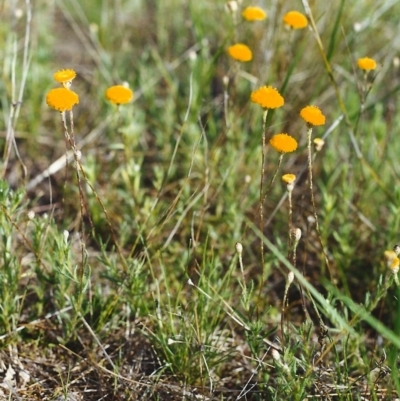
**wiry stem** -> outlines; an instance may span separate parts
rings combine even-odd
[[[265,166],[265,157],[264,153],[263,153],[262,172],[260,186],[260,203],[259,207],[260,219],[260,231],[263,235],[264,222],[263,213],[264,204],[275,180],[282,163],[284,153],[281,153],[279,158],[278,165],[266,190],[264,195],[263,190],[263,181]],[[264,244],[262,236],[261,238],[260,249],[261,253],[262,269],[262,278],[260,282],[258,297],[258,302],[261,298],[261,294],[263,286],[265,281],[264,268]],[[263,132],[263,152],[265,151],[265,132]],[[264,112],[264,125],[265,127],[266,112]]]
[[[84,242],[84,228],[83,219],[85,207],[84,206],[84,197],[82,188],[80,175],[78,167],[79,158],[79,154],[74,140],[73,129],[73,116],[72,109],[70,113],[71,134],[69,131],[67,125],[65,112],[61,112],[61,119],[63,124],[64,130],[64,134],[67,141],[69,142],[74,154],[76,172],[79,194],[80,202],[81,222],[80,226],[81,238],[82,266],[83,269],[84,264],[85,247]]]
[[[289,241],[291,247],[291,237],[290,233],[292,228],[292,219],[293,221],[292,212],[292,191],[288,191],[288,195],[289,211],[289,223],[288,221],[289,227]]]
[[[259,289],[259,294],[258,298],[260,299],[261,290],[264,283],[264,244],[262,236],[263,236],[264,222],[263,206],[264,200],[264,193],[263,186],[265,171],[265,157],[266,135],[266,123],[268,112],[267,108],[263,113],[263,121],[262,144],[261,152],[262,156],[261,165],[260,190],[259,216],[259,226],[261,235],[260,246],[261,262],[262,278]]]
[[[97,192],[93,186],[90,182],[86,174],[80,161],[80,152],[77,148],[74,138],[73,127],[73,120],[72,109],[70,113],[71,127],[71,136],[67,128],[65,117],[65,112],[61,113],[63,123],[64,127],[65,136],[72,149],[76,166],[76,170],[78,182],[79,191],[80,195],[81,211],[82,218],[83,218],[85,206],[84,203],[84,196],[81,184],[80,173],[91,190],[95,196],[105,216],[110,232],[112,238],[121,261],[125,271],[125,273],[128,269],[128,267],[124,257],[123,256],[122,251],[117,241],[116,235],[107,211]],[[82,265],[84,261],[85,246],[83,241],[81,241],[82,251]],[[88,217],[90,222],[93,233],[94,233],[94,227],[88,212]],[[82,237],[83,235],[83,222],[81,219],[82,229]]]
[[[294,276],[293,272],[289,272],[286,282],[284,296],[281,311],[281,335],[282,347],[286,346],[285,345],[284,324],[285,313],[288,301],[288,294],[289,288],[292,282],[293,282]]]
[[[316,207],[313,189],[312,161],[312,149],[311,145],[312,131],[312,127],[310,124],[308,127],[307,136],[308,158],[309,185],[311,196],[311,200],[315,222],[316,231],[324,257],[325,261],[332,283],[334,283],[332,274],[329,263],[328,257],[323,244],[321,235]]]
[[[278,165],[268,186],[262,199],[262,206],[263,206],[266,200],[270,190],[276,178],[278,172],[281,166],[284,154],[285,153],[281,153],[279,158]]]

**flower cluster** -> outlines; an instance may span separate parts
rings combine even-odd
[[[251,49],[246,45],[241,43],[237,43],[227,48],[227,52],[234,60],[242,62],[247,62],[252,60],[253,56]],[[289,27],[293,29],[301,29],[308,26],[308,21],[305,15],[297,11],[290,11],[284,15],[283,22]],[[265,20],[267,17],[267,13],[261,8],[257,6],[248,6],[242,10],[241,16],[247,21],[252,22]],[[233,14],[236,12],[238,7],[237,2],[231,1],[226,3],[229,11]]]
[[[74,105],[79,104],[79,96],[73,91],[69,89],[72,83],[72,81],[76,76],[76,72],[71,69],[64,69],[56,72],[53,77],[58,83],[62,83],[63,87],[53,89],[48,92],[46,96],[46,102],[48,106],[62,113],[66,111],[71,111]]]
[[[79,96],[74,91],[70,90],[71,85],[73,80],[76,76],[76,72],[71,69],[63,69],[54,73],[54,79],[63,86],[63,87],[50,90],[46,96],[46,102],[48,106],[60,112],[70,111],[75,105],[79,103]],[[105,96],[111,103],[118,105],[124,104],[130,102],[133,98],[133,93],[131,89],[122,85],[110,86],[106,91]]]

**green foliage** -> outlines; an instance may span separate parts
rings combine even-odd
[[[398,5],[394,1],[314,2],[302,10],[299,2],[260,2],[269,18],[251,23],[242,18],[241,9],[251,3],[203,1],[92,1],[27,2],[17,10],[4,3],[0,10],[4,23],[0,28],[2,109],[4,117],[0,190],[0,342],[24,349],[34,343],[37,355],[66,349],[75,362],[63,362],[59,383],[65,397],[78,381],[73,366],[89,361],[93,370],[107,378],[108,393],[120,398],[122,382],[126,399],[194,398],[267,400],[360,399],[368,392],[373,400],[399,390],[399,295],[397,278],[389,268],[395,259],[385,260],[383,254],[397,243],[400,224],[398,166],[400,118],[396,110],[400,87],[396,49]],[[78,71],[72,86],[81,99],[72,112],[62,116],[45,105],[45,93],[56,85],[51,74],[66,67]],[[264,84],[277,88],[285,98],[285,106],[269,112],[264,125],[262,108],[250,101],[250,93]],[[312,128],[312,139],[322,137],[326,143],[321,150],[308,146],[307,126],[298,114],[306,105],[317,105],[326,117],[326,125]],[[267,141],[278,132],[292,134],[300,145],[295,153],[285,154],[277,170],[279,156]],[[109,85],[127,83],[134,92],[134,102],[121,105],[108,104],[103,95]],[[282,23],[282,16],[292,8],[307,13],[308,29],[291,30]],[[240,41],[253,50],[253,60],[245,64],[230,59],[225,48]],[[367,56],[377,59],[378,69],[367,73],[357,68],[356,59]],[[297,174],[289,204],[287,186],[279,179],[285,173]],[[301,229],[302,238],[294,239],[293,228]],[[132,392],[123,380],[138,386]],[[261,158],[265,153],[265,171],[261,171]]]

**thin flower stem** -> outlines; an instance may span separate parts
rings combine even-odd
[[[294,273],[290,272],[287,277],[286,282],[284,296],[281,311],[281,323],[280,321],[281,327],[281,338],[282,346],[284,349],[285,345],[284,321],[286,309],[288,305],[288,293],[290,286],[293,281],[294,277]],[[288,325],[287,330],[289,330],[289,326]]]
[[[73,122],[71,125],[72,135],[69,134],[66,123],[65,117],[65,113],[61,113],[63,123],[65,132],[65,136],[72,149],[76,166],[76,170],[78,179],[78,184],[80,196],[81,204],[81,214],[83,219],[84,211],[84,197],[80,177],[80,172],[83,178],[95,196],[105,216],[110,232],[112,238],[116,248],[118,254],[120,258],[125,271],[126,272],[128,268],[125,258],[123,256],[122,251],[118,243],[117,238],[107,211],[97,192],[89,180],[80,161],[79,151],[76,146],[74,139],[73,128]],[[82,251],[82,264],[84,260],[84,256],[85,248],[83,241],[81,241]],[[89,220],[91,225],[92,232],[94,233],[94,227],[92,222],[88,213]],[[71,123],[73,120],[72,109],[70,115]],[[83,234],[83,221],[81,221],[82,227],[82,236]]]
[[[248,294],[244,269],[242,256],[242,252],[238,252],[239,263],[242,276],[243,284],[243,298],[245,305],[246,309],[248,309]]]
[[[263,185],[263,179],[265,172],[265,149],[266,141],[265,136],[266,132],[264,127],[263,132],[263,150],[261,174],[260,189],[260,203],[259,207],[260,221],[260,232],[263,233],[264,223],[264,213],[263,215],[264,204],[275,180],[282,163],[284,153],[281,153],[279,158],[278,165],[266,190],[264,194]],[[265,281],[264,264],[264,243],[262,239],[261,240],[260,247],[262,267],[262,277],[259,288],[258,301],[261,299],[261,294],[263,286]],[[267,115],[267,109],[263,116],[263,125],[265,128],[265,124]]]
[[[76,173],[78,185],[79,194],[80,202],[81,224],[80,222],[81,242],[82,264],[82,269],[84,265],[85,246],[84,243],[84,234],[85,236],[84,229],[83,218],[85,209],[84,204],[84,197],[81,183],[81,179],[78,167],[79,155],[75,143],[73,133],[73,117],[71,109],[70,119],[71,129],[71,133],[69,132],[66,120],[66,116],[65,112],[61,112],[61,119],[63,124],[64,130],[64,134],[66,139],[70,145],[73,151],[75,162]]]
[[[268,109],[265,109],[263,113],[263,129],[262,133],[261,162],[261,167],[260,188],[260,192],[259,215],[259,226],[261,234],[263,235],[264,221],[263,207],[264,197],[263,193],[264,193],[263,187],[265,171],[265,158],[266,136],[266,124],[268,113]],[[262,279],[260,282],[258,300],[260,300],[261,292],[264,282],[264,242],[261,236],[260,245],[261,265],[262,275]]]
[[[268,186],[262,199],[262,208],[264,204],[275,180],[282,163],[284,153],[281,153],[279,158],[278,165]]]
[[[121,249],[118,243],[114,228],[113,227],[108,213],[106,209],[97,192],[89,180],[85,172],[84,171],[82,164],[78,160],[78,165],[84,179],[87,184],[95,196],[97,201],[99,204],[105,216],[110,232],[112,238],[118,254],[121,260],[123,267],[126,273],[128,270],[128,266],[124,257]]]
[[[288,191],[288,195],[289,211],[289,220],[288,224],[289,224],[288,230],[289,234],[289,250],[291,247],[292,243],[291,239],[292,219],[292,191]]]
[[[323,244],[321,235],[316,207],[313,189],[312,161],[313,160],[312,153],[311,139],[312,137],[312,126],[310,125],[308,126],[307,137],[308,159],[309,186],[311,197],[311,201],[313,209],[313,215],[314,213],[316,231],[324,257],[325,261],[332,283],[334,283],[332,274],[329,263],[328,257]]]

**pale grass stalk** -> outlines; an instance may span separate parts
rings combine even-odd
[[[16,66],[18,50],[18,39],[15,38],[13,46],[13,54],[11,74],[11,82],[12,98],[7,123],[6,139],[4,147],[2,177],[4,177],[6,173],[12,147],[13,147],[18,160],[22,168],[25,180],[27,176],[27,170],[19,153],[15,139],[15,127],[19,114],[22,103],[25,86],[29,68],[30,61],[29,52],[31,32],[32,12],[30,0],[25,0],[26,10],[26,19],[24,40],[22,66],[22,75],[17,100],[15,95],[16,87]]]
[[[82,322],[85,326],[91,335],[102,351],[103,354],[115,371],[117,371],[117,368],[103,346],[98,338],[92,329],[83,316],[79,313],[80,318]]]

